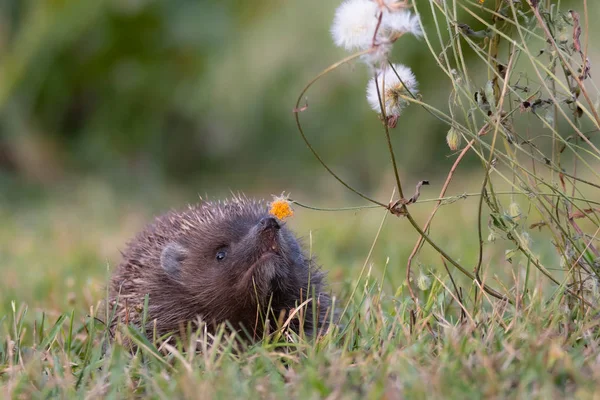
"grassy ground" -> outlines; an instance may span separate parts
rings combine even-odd
[[[289,337],[284,351],[282,339],[270,338],[242,352],[227,334],[217,338],[213,347],[185,353],[187,343],[165,355],[158,352],[153,344],[140,342],[142,348],[133,356],[116,342],[103,357],[102,347],[107,335],[102,325],[89,318],[105,295],[104,287],[109,269],[118,262],[118,251],[127,239],[159,210],[191,202],[194,197],[164,189],[138,190],[136,195],[123,195],[121,191],[94,180],[41,193],[20,188],[2,198],[0,211],[0,397],[15,398],[79,397],[94,398],[150,397],[155,398],[387,398],[479,398],[483,397],[592,398],[600,393],[600,344],[595,313],[565,300],[555,286],[540,278],[532,269],[529,274],[523,260],[504,261],[504,253],[510,246],[501,240],[485,246],[486,282],[498,289],[520,294],[516,307],[493,301],[451,270],[465,305],[464,313],[455,300],[457,294],[437,254],[426,250],[415,264],[413,283],[421,300],[417,311],[405,286],[406,259],[417,238],[405,220],[390,216],[385,220],[381,209],[352,212],[321,212],[299,209],[290,223],[328,271],[332,290],[343,313],[342,325],[315,342],[296,337]],[[465,265],[475,265],[478,250],[474,215],[475,197],[446,206],[431,231],[437,242]],[[532,238],[535,252],[558,268],[549,239],[542,232]],[[417,220],[423,222],[433,204],[413,205]],[[423,197],[435,197],[435,190],[424,190]]]

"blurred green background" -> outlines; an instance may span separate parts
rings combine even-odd
[[[313,205],[338,206],[362,203],[325,174],[299,137],[292,112],[298,94],[309,80],[325,68],[348,54],[334,46],[328,32],[338,0],[273,1],[153,0],[0,0],[0,246],[1,292],[0,316],[11,300],[61,307],[74,301],[93,306],[102,290],[105,270],[118,262],[118,251],[129,237],[157,212],[196,201],[197,194],[220,198],[235,190],[262,197],[290,190],[294,198]],[[301,115],[308,136],[333,169],[358,188],[385,202],[390,197],[393,179],[380,122],[365,100],[365,89],[369,74],[364,64],[356,63],[344,66],[315,85],[308,94],[309,109]],[[301,210],[293,223],[333,273],[334,281],[355,273],[362,265],[381,218],[381,210],[356,213],[321,213]],[[423,197],[436,197],[443,179],[454,159],[444,140],[448,128],[420,107],[412,106],[392,132],[401,171],[408,193],[420,179],[429,179],[433,186],[423,189]],[[435,64],[424,41],[405,36],[396,46],[393,60],[414,68],[424,100],[446,111],[451,86]],[[382,249],[375,253],[377,270],[382,271],[388,257],[391,291],[401,285],[406,257],[416,237],[404,219],[385,228]],[[456,235],[455,227],[476,223],[472,214],[474,199],[457,204],[434,232],[448,251],[468,260],[476,258],[476,234]],[[453,185],[452,195],[479,185],[481,176],[467,176]],[[433,29],[426,0],[422,2],[425,29]],[[592,66],[599,65],[598,46],[590,42]],[[475,156],[468,158],[461,172],[478,165]],[[588,1],[592,18],[600,13],[599,5]],[[415,214],[422,221],[430,206]],[[487,78],[482,67],[480,83],[483,87]],[[572,7],[582,7],[582,1],[572,1]],[[476,30],[479,24],[465,18]],[[589,37],[599,34],[596,26]]]
[[[172,0],[101,0],[92,2],[72,0],[3,0],[1,11],[0,52],[2,58],[0,86],[0,167],[3,175],[45,184],[59,182],[68,177],[93,174],[130,185],[149,180],[160,180],[194,186],[197,190],[213,192],[222,188],[248,191],[294,189],[327,192],[332,181],[319,182],[323,172],[298,136],[292,112],[297,96],[307,82],[324,68],[348,54],[334,46],[328,32],[338,0],[293,2],[264,0],[255,2]],[[388,159],[377,115],[369,109],[364,94],[369,73],[364,65],[357,63],[345,67],[316,85],[308,94],[309,111],[302,116],[310,138],[332,166],[360,188],[373,191],[387,176]],[[402,167],[420,176],[429,174],[450,163],[444,141],[447,129],[423,110],[415,107],[394,132]],[[425,98],[443,107],[448,89],[422,41],[407,36],[396,49],[394,60],[413,66]]]
[[[1,177],[45,184],[60,182],[66,178],[91,174],[124,183],[127,187],[155,180],[192,185],[196,190],[213,192],[222,188],[246,191],[292,189],[327,192],[332,181],[315,179],[324,173],[298,136],[292,112],[296,98],[306,83],[320,71],[347,54],[334,46],[328,32],[338,0],[296,2],[263,0],[253,2],[173,0],[2,0],[0,10],[0,171]],[[363,65],[357,63],[343,67],[317,84],[308,94],[309,109],[302,116],[308,135],[329,163],[353,184],[367,192],[389,182],[388,157],[377,116],[366,104],[364,93],[369,73]],[[413,106],[392,134],[402,169],[419,178],[431,178],[452,163],[444,140],[447,128],[420,107]],[[424,41],[405,36],[396,46],[393,61],[408,64],[416,73],[424,100],[446,111],[451,87],[431,57]],[[426,0],[421,6],[425,27],[435,32]],[[591,1],[590,16],[598,15],[599,6]],[[479,30],[478,23],[466,17],[460,20]],[[474,53],[467,48],[466,55],[474,60]],[[484,75],[478,85],[485,86]]]

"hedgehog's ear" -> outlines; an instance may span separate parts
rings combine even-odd
[[[162,267],[170,277],[177,278],[179,275],[181,269],[182,263],[186,258],[187,254],[187,250],[180,244],[176,242],[170,242],[165,245],[162,251],[160,261]]]

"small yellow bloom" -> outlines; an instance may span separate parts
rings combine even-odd
[[[281,196],[274,196],[273,200],[270,204],[270,208],[269,213],[274,216],[281,220],[283,220],[289,217],[293,216],[293,210],[291,207],[288,197],[282,194]]]

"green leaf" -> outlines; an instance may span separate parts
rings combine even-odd
[[[145,350],[166,366],[171,367],[169,363],[165,360],[153,344],[149,341],[147,337],[134,327],[132,326],[127,326],[127,331],[128,335],[136,345]]]
[[[41,349],[45,349],[45,350],[49,349],[49,348],[54,341],[60,330],[66,318],[66,314],[61,314],[51,329],[48,335],[45,337],[40,346]]]

